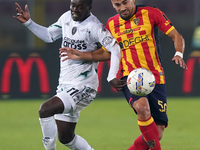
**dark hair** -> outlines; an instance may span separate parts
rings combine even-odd
[[[86,2],[85,3],[89,6],[93,5],[92,4],[92,0],[82,0]]]
[[[92,6],[92,0],[81,0],[81,2],[83,2],[88,6]],[[73,0],[71,0],[71,1],[72,1]]]

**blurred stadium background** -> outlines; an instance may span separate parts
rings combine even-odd
[[[55,22],[60,16],[62,14],[69,9],[70,0],[20,0],[16,1],[12,0],[0,0],[0,53],[0,95],[2,99],[11,98],[46,98],[52,96],[55,92],[57,84],[57,80],[59,71],[59,63],[58,50],[62,41],[59,40],[51,44],[47,44],[36,37],[17,21],[12,16],[16,14],[14,2],[18,2],[24,9],[24,4],[28,4],[32,19],[41,25],[48,26]],[[186,48],[184,58],[188,65],[189,69],[185,71],[181,69],[170,60],[174,54],[173,42],[166,36],[162,33],[160,33],[160,40],[162,52],[162,60],[166,76],[167,96],[199,96],[199,86],[200,82],[199,78],[200,74],[200,45],[198,45],[200,40],[200,34],[196,33],[196,46],[192,45],[193,37],[195,29],[200,23],[200,0],[191,0],[189,3],[188,0],[137,0],[136,3],[141,4],[153,5],[159,8],[165,13],[185,39],[186,43]],[[108,63],[101,62],[98,69],[100,84],[98,97],[118,97],[122,96],[121,93],[115,93],[106,80],[108,68]],[[111,2],[107,0],[94,0],[92,12],[105,24],[108,18],[116,14],[115,10],[111,7]]]
[[[59,69],[59,59],[58,50],[61,43],[61,39],[51,44],[47,44],[36,37],[22,25],[12,17],[16,12],[14,3],[17,2],[23,7],[28,3],[32,19],[41,25],[48,26],[56,21],[63,13],[69,9],[70,0],[0,0],[0,99],[0,134],[0,141],[1,149],[6,150],[14,149],[19,150],[30,149],[28,150],[44,149],[41,140],[42,135],[38,119],[38,109],[40,104],[50,97],[55,94],[58,79]],[[198,138],[199,138],[199,114],[198,112],[200,96],[199,88],[200,82],[199,78],[200,72],[200,0],[136,0],[136,4],[145,4],[155,6],[159,8],[165,13],[185,39],[186,43],[186,48],[184,58],[187,63],[189,69],[185,71],[181,69],[170,60],[174,54],[173,41],[160,32],[160,40],[162,52],[162,60],[166,77],[167,94],[169,98],[168,103],[169,127],[167,128],[162,141],[162,146],[163,150],[195,150],[200,149]],[[137,124],[137,117],[124,100],[122,94],[114,92],[106,80],[108,69],[108,63],[101,62],[98,69],[100,84],[97,100],[82,112],[77,128],[78,134],[84,137],[96,148],[100,150],[123,150],[129,147],[135,138],[140,134]],[[93,7],[92,11],[102,22],[105,25],[108,18],[116,14],[109,0],[93,0]],[[63,150],[67,148],[58,143],[58,148]]]

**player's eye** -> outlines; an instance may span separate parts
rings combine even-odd
[[[80,11],[84,9],[84,7],[83,6],[79,6],[76,8]]]
[[[113,4],[117,7],[119,7],[121,5],[118,3]]]
[[[126,5],[128,3],[127,0],[125,0],[121,3],[124,5]]]
[[[71,9],[75,10],[82,11],[85,7],[81,5],[73,5],[72,3],[71,8]]]

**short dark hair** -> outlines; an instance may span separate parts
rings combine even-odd
[[[84,0],[87,5],[90,6],[92,5],[92,0]]]
[[[88,6],[92,6],[92,0],[81,0],[81,2],[86,4]],[[72,1],[73,0],[71,0],[71,1]]]

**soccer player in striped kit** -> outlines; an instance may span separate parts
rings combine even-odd
[[[42,104],[39,111],[39,118],[43,135],[43,144],[46,150],[56,150],[57,130],[60,142],[72,150],[94,150],[85,139],[75,133],[75,129],[79,118],[80,111],[92,103],[96,96],[99,83],[98,80],[97,70],[98,62],[78,60],[72,60],[62,61],[63,57],[60,60],[60,69],[59,84],[57,87],[56,95],[52,97]],[[75,48],[83,52],[91,52],[97,50],[99,43],[111,52],[111,61],[114,60],[110,67],[114,70],[109,72],[108,78],[111,80],[116,77],[120,62],[121,55],[120,48],[111,34],[94,15],[90,12],[92,5],[92,0],[71,0],[70,6],[70,10],[64,13],[55,23],[48,27],[44,27],[37,24],[32,20],[31,20],[27,4],[25,7],[25,11],[21,9],[20,5],[16,3],[17,16],[13,16],[36,35],[44,41],[50,43],[62,37],[62,42],[61,47],[68,47]],[[103,58],[109,60],[110,54]]]
[[[160,49],[159,45],[158,32],[158,28],[165,34],[173,40],[175,49],[175,54],[172,60],[178,65],[184,69],[188,69],[183,59],[183,55],[185,47],[184,39],[181,35],[175,28],[167,17],[162,11],[157,8],[143,5],[135,5],[135,0],[111,0],[113,6],[118,13],[118,14],[108,19],[106,27],[109,30],[120,46],[122,53],[122,58],[121,62],[122,68],[122,76],[121,80],[116,79],[116,78],[110,81],[110,84],[114,87],[120,92],[121,89],[127,101],[134,110],[138,116],[138,125],[142,134],[135,140],[133,144],[128,150],[161,150],[160,142],[158,141],[162,138],[164,130],[168,126],[167,107],[167,102],[165,84],[165,78],[163,68],[161,62]],[[155,88],[152,93],[146,96],[142,96],[142,97],[131,94],[128,89],[127,86],[123,86],[124,83],[121,81],[126,81],[128,75],[133,69],[142,67],[150,70],[154,75],[156,80],[156,84]],[[82,58],[86,59],[87,54],[77,52],[76,50],[70,49],[64,49],[69,52],[68,55],[68,59],[78,59]],[[105,56],[105,48],[102,48],[98,54],[101,54]],[[96,61],[100,60],[100,56],[97,57],[97,53],[92,57]],[[131,125],[128,125],[132,131]],[[70,51],[74,51],[73,55]]]

